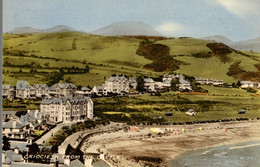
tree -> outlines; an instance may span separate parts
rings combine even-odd
[[[235,83],[233,81],[232,86],[234,88],[236,88],[237,87]]]
[[[178,89],[179,80],[177,78],[173,78],[171,81],[171,88],[173,91],[177,91]]]
[[[57,83],[61,80],[63,80],[63,73],[59,72],[52,72],[47,78],[48,82],[47,83],[48,86],[50,86]]]
[[[76,50],[76,40],[78,39],[74,38],[72,45],[72,50]]]
[[[33,155],[38,153],[40,151],[39,147],[37,143],[34,143],[30,145],[27,145],[29,149],[29,153]]]
[[[89,73],[89,71],[90,69],[88,65],[86,65],[84,71],[84,73]]]
[[[22,69],[20,69],[19,72],[22,73]]]
[[[85,65],[86,64],[86,60],[83,60],[82,64]]]
[[[49,67],[49,62],[47,62],[43,65],[47,68]]]
[[[5,150],[10,150],[10,144],[9,139],[5,136],[4,135],[2,141],[3,139],[3,145],[2,149]]]
[[[239,80],[236,84],[238,88],[239,87],[242,85],[240,81]]]
[[[144,89],[145,85],[144,87],[144,81],[143,76],[139,76],[137,79],[137,85],[136,90],[140,92],[142,92],[146,89]]]
[[[71,77],[69,77],[64,81],[67,83],[71,83],[72,82]]]

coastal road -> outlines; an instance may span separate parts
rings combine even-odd
[[[102,125],[98,125],[96,128],[83,131],[77,132],[67,137],[63,143],[59,146],[58,150],[58,154],[65,154],[66,149],[69,144],[74,148],[76,148],[83,138],[88,135],[92,133],[94,133],[104,131],[112,130],[114,128],[118,128],[123,126],[117,125],[119,123],[113,123],[113,122],[108,125],[104,126]],[[77,139],[80,137],[82,139]]]
[[[57,132],[64,126],[69,126],[73,124],[76,124],[76,122],[72,122],[74,123],[63,123],[59,124],[54,128],[52,129],[44,135],[39,139],[36,141],[35,142],[35,143],[40,144],[45,144],[42,142],[45,142],[53,135]]]

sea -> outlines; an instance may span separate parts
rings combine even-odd
[[[249,141],[251,142],[247,142],[236,144],[224,145],[210,148],[206,149],[202,149],[188,152],[173,160],[169,163],[169,167],[260,167],[260,141]]]

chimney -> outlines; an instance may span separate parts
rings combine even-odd
[[[99,157],[101,160],[104,160],[105,158],[104,154],[100,154]]]
[[[4,165],[5,161],[5,153],[2,152],[2,162]]]
[[[86,156],[84,160],[84,163],[85,167],[91,167],[92,165],[93,158],[90,154],[89,156]]]
[[[16,154],[19,154],[19,150],[17,146],[16,148],[15,146],[14,151]]]
[[[64,161],[64,165],[70,166],[70,157],[69,156],[65,156]]]
[[[13,121],[12,124],[12,128],[15,128],[16,126],[16,121]]]
[[[34,117],[38,119],[38,115],[39,111],[37,110],[35,110],[34,115]]]

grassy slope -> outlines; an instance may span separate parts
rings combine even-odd
[[[103,82],[104,78],[116,73],[136,76],[140,74],[155,76],[161,75],[161,73],[156,73],[142,68],[141,66],[153,62],[143,57],[136,55],[136,51],[139,45],[140,39],[119,37],[105,37],[95,36],[83,33],[69,32],[64,32],[60,33],[40,34],[26,34],[20,35],[8,34],[4,34],[4,38],[3,47],[8,49],[10,52],[17,50],[28,51],[27,55],[33,54],[37,56],[56,58],[64,60],[65,61],[57,61],[50,59],[43,59],[23,57],[5,56],[4,54],[4,58],[8,57],[9,61],[13,64],[21,65],[27,63],[29,63],[33,61],[39,63],[43,68],[46,62],[49,62],[49,67],[71,67],[73,66],[81,68],[83,67],[82,61],[85,60],[89,63],[94,63],[99,65],[90,65],[91,70],[89,74],[69,74],[65,75],[65,78],[70,77],[75,84],[84,86],[88,85],[92,86],[99,85]],[[4,73],[4,84],[16,85],[16,80],[22,79],[26,79],[29,83],[33,84],[38,81],[40,83],[44,82],[45,75],[40,75],[36,79],[34,75],[20,76],[17,74],[13,75]],[[9,72],[14,71],[18,72],[20,68],[4,67],[4,70]],[[74,39],[76,39],[76,50],[72,50],[72,44]],[[22,72],[29,72],[31,68],[22,68]],[[54,71],[49,69],[36,69],[39,71]],[[71,62],[71,60],[76,60],[80,62]],[[106,64],[110,66],[106,68]],[[105,66],[100,66],[101,63]]]
[[[221,62],[218,58],[214,57],[208,58],[207,59],[203,58],[195,58],[190,55],[194,54],[204,52],[206,53],[212,51],[206,46],[209,42],[196,39],[188,38],[183,39],[170,39],[157,42],[163,44],[164,44],[170,47],[170,53],[175,59],[180,60],[186,63],[180,66],[180,69],[176,71],[176,72],[198,77],[209,78],[217,79],[222,80],[230,84],[239,80],[227,75],[226,75],[229,70],[230,65],[236,62],[241,62],[240,66],[244,70],[248,71],[257,72],[257,68],[253,65],[260,63],[260,55],[256,53],[255,54],[249,53],[248,54],[252,55],[252,58],[240,54],[234,53],[229,54],[228,57],[231,61],[229,63],[225,63]]]
[[[124,74],[136,76],[142,74],[156,77],[163,74],[147,70],[143,68],[144,65],[152,63],[152,61],[136,54],[141,39],[122,37],[107,37],[95,36],[84,33],[74,32],[59,32],[61,33],[37,34],[24,34],[20,35],[10,34],[4,34],[3,48],[8,48],[10,52],[17,50],[27,51],[29,55],[33,54],[37,56],[57,58],[62,60],[56,61],[52,59],[25,58],[4,55],[4,58],[8,57],[11,62],[18,65],[34,61],[38,63],[43,67],[46,62],[49,62],[49,67],[59,67],[74,66],[82,68],[83,66],[82,61],[85,60],[90,63],[96,63],[89,66],[91,69],[89,74],[69,74],[65,75],[65,78],[71,77],[73,82],[78,85],[89,86],[99,85],[104,81],[104,77],[108,77],[112,74]],[[211,50],[206,46],[209,42],[190,38],[184,39],[172,39],[160,40],[156,42],[170,47],[170,55],[172,55],[174,59],[181,60],[187,64],[180,64],[180,69],[176,71],[176,72],[199,77],[211,78],[223,80],[229,83],[236,82],[238,79],[226,75],[231,64],[235,62],[241,61],[241,68],[247,71],[258,71],[253,65],[255,64],[259,64],[260,56],[258,53],[247,53],[253,55],[254,59],[235,53],[233,53],[227,56],[231,58],[231,62],[227,63],[221,63],[217,57],[206,58],[195,58],[190,55],[201,52],[210,52]],[[41,83],[47,82],[44,79],[47,74],[39,74],[29,75],[30,68],[22,68],[22,70],[28,72],[28,75],[22,74],[13,74],[3,73],[4,84],[8,84],[15,85],[17,79],[27,79],[31,85],[38,82]],[[19,71],[19,68],[4,67],[4,70],[13,71]],[[46,69],[36,69],[39,71],[56,71],[53,69]],[[72,51],[72,44],[75,38],[76,49]],[[76,60],[79,62],[73,62],[70,60]]]

